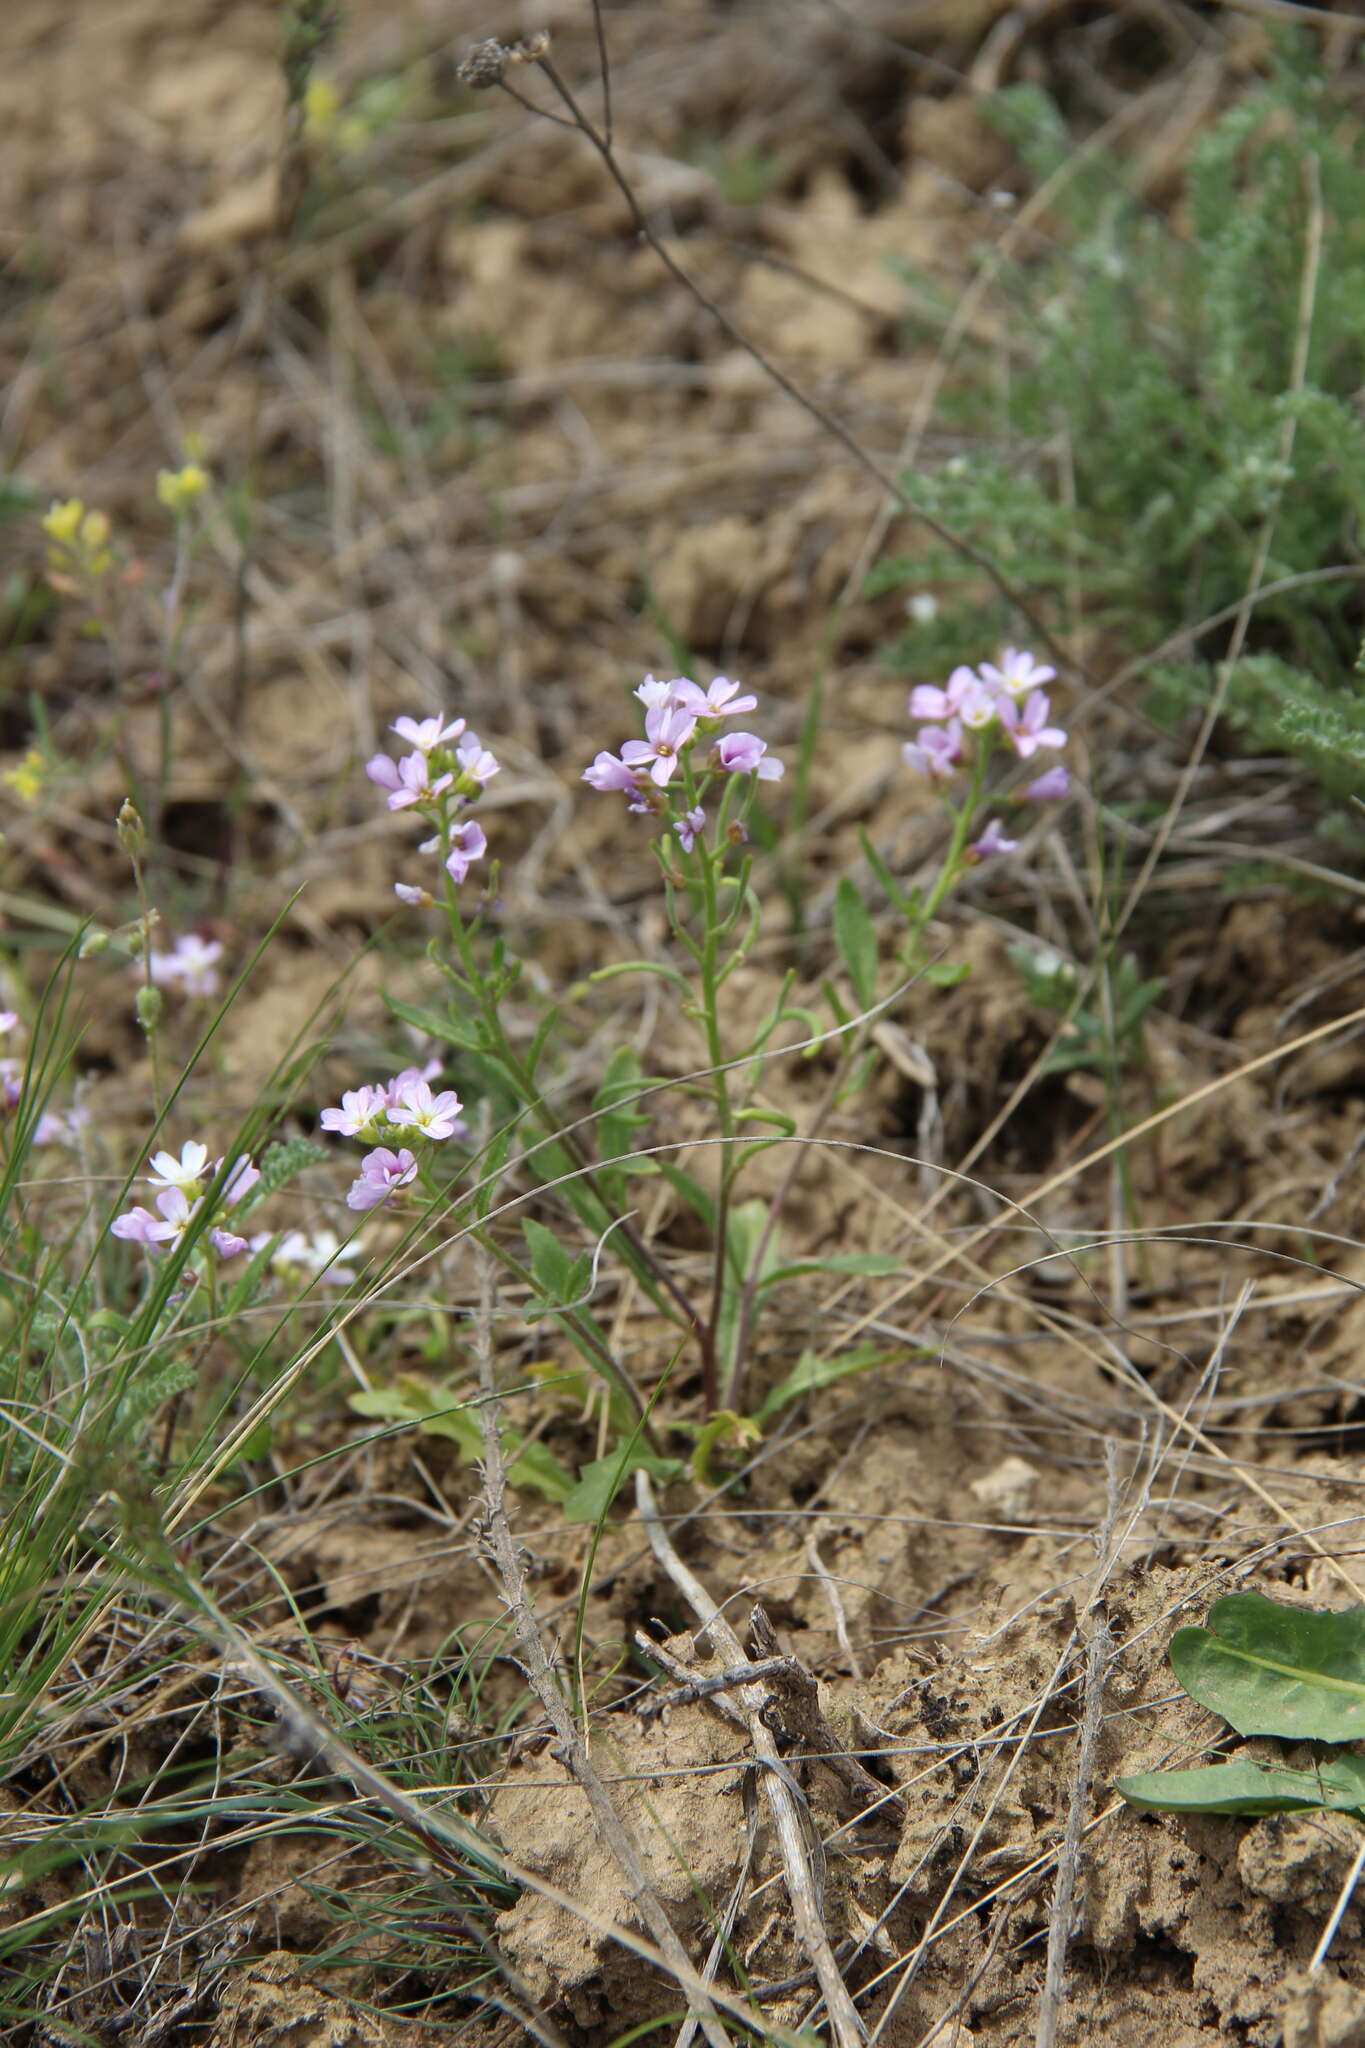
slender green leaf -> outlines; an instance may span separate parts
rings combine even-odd
[[[395,1017],[440,1042],[472,1050],[486,1049],[486,1038],[476,1018],[458,1011],[445,1015],[427,1012],[388,996],[386,1005]]]
[[[662,1158],[658,1163],[662,1175],[675,1192],[709,1232],[714,1232],[716,1223],[716,1209],[714,1200],[693,1178],[671,1161]]]
[[[901,887],[865,832],[859,833],[865,857],[875,877],[890,901],[907,919],[912,919],[918,912],[918,891],[908,897]]]
[[[758,1411],[756,1419],[764,1425],[785,1407],[806,1395],[880,1366],[889,1366],[895,1361],[885,1350],[871,1345],[858,1345],[832,1358],[826,1358],[811,1350],[803,1351],[795,1367],[767,1396]]]
[[[794,1262],[778,1268],[767,1275],[761,1284],[766,1288],[774,1286],[780,1282],[806,1274],[824,1273],[889,1277],[900,1275],[904,1270],[904,1262],[889,1254],[863,1254],[833,1255]]]
[[[1131,1804],[1145,1811],[1202,1812],[1255,1816],[1297,1809],[1365,1810],[1365,1759],[1348,1754],[1329,1759],[1315,1769],[1304,1770],[1241,1759],[1189,1770],[1152,1772],[1117,1779],[1115,1788]]]
[[[876,999],[878,949],[875,928],[871,915],[855,884],[846,876],[840,880],[836,891],[833,918],[834,937],[860,1005],[865,1010],[874,1007]]]

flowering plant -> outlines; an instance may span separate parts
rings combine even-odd
[[[631,1048],[617,1050],[587,1118],[565,1129],[543,1087],[540,1071],[564,1017],[561,1004],[547,1004],[528,1045],[509,1036],[507,999],[522,977],[499,926],[495,862],[477,892],[469,887],[490,846],[476,808],[500,764],[460,717],[399,717],[391,728],[409,751],[372,757],[366,771],[394,814],[413,812],[430,833],[419,849],[438,865],[428,882],[395,884],[404,905],[443,912],[447,943],[432,950],[451,998],[444,1014],[391,1005],[402,1019],[447,1044],[482,1088],[480,1174],[463,1193],[435,1174],[433,1146],[473,1138],[453,1089],[433,1093],[437,1063],[349,1091],[322,1115],[323,1130],[371,1144],[346,1200],[357,1211],[417,1198],[449,1204],[516,1275],[541,1313],[553,1314],[598,1374],[627,1399],[642,1444],[648,1445],[648,1401],[627,1377],[581,1299],[590,1273],[586,1251],[536,1219],[524,1223],[525,1258],[492,1228],[491,1191],[511,1169],[530,1179],[599,1246],[608,1236],[650,1300],[697,1352],[705,1414],[739,1427],[754,1317],[772,1283],[779,1201],[768,1207],[737,1199],[746,1164],[768,1145],[799,1137],[794,1119],[759,1094],[761,1063],[782,1024],[800,1025],[809,1051],[829,1038],[809,1008],[790,1002],[791,973],[767,1012],[738,1038],[726,990],[761,929],[748,819],[759,785],[779,783],[784,766],[761,734],[732,722],[755,713],[759,700],[731,678],[647,677],[634,691],[643,730],[590,761],[581,779],[655,827],[653,842],[675,957],[627,960],[593,974],[597,984],[634,972],[663,978],[698,1031],[718,1143],[715,1187],[703,1187],[667,1155],[678,1148],[638,1149],[644,1099],[655,1089]],[[992,766],[1026,760],[1041,768],[1017,799],[1032,806],[1066,795],[1069,774],[1055,757],[1067,743],[1045,691],[1055,671],[1012,647],[995,663],[955,670],[944,686],[918,685],[909,698],[917,733],[903,748],[906,765],[929,781],[949,809],[949,840],[932,887],[908,894],[869,845],[870,862],[902,924],[885,965],[877,922],[850,879],[836,890],[833,936],[857,1001],[854,1009],[827,983],[837,1057],[827,1105],[859,1085],[872,1023],[921,965],[925,926],[967,870],[1018,850],[998,815],[982,815]],[[633,1219],[626,1182],[661,1173],[709,1233],[711,1273],[704,1298],[682,1286]],[[866,1258],[834,1260],[840,1270],[872,1270]]]

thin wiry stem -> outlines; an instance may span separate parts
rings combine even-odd
[[[594,148],[622,197],[637,232],[674,279],[737,346],[757,364],[767,378],[826,433],[907,513],[921,521],[937,538],[984,573],[1005,602],[1019,614],[1055,660],[1065,664],[1067,656],[1020,590],[1007,578],[993,558],[965,536],[945,524],[914,499],[902,484],[865,448],[837,416],[793,381],[678,262],[649,222],[615,153],[610,128],[609,66],[600,16],[595,7],[607,124],[600,130],[585,112],[545,49],[537,49],[532,58],[558,95],[574,124]],[[496,82],[524,107],[530,104],[503,77]],[[563,125],[563,117],[547,115]]]

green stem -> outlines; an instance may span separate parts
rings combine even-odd
[[[719,1399],[715,1337],[720,1325],[728,1251],[728,1217],[735,1166],[734,1151],[735,1123],[719,1017],[719,990],[723,974],[719,961],[720,920],[713,853],[703,847],[699,861],[703,895],[704,932],[699,959],[701,1014],[721,1142],[721,1168],[717,1202],[708,1340],[703,1356],[703,1398],[707,1414],[714,1414]]]

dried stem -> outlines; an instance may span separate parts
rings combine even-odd
[[[483,1535],[489,1557],[498,1575],[513,1627],[523,1671],[555,1734],[555,1752],[584,1792],[600,1837],[624,1876],[629,1897],[680,1985],[687,1989],[690,2005],[711,2048],[730,2048],[730,2039],[708,1998],[702,1995],[696,1974],[652,1884],[644,1856],[621,1819],[590,1760],[581,1735],[569,1711],[526,1594],[524,1564],[512,1535],[506,1506],[506,1473],[501,1441],[501,1411],[493,1371],[494,1269],[490,1256],[480,1258],[480,1295],[475,1348],[482,1397],[480,1412],[483,1437],[484,1503]]]
[[[1103,1713],[1104,1686],[1113,1640],[1099,1603],[1112,1566],[1119,1505],[1119,1484],[1116,1447],[1112,1441],[1105,1444],[1106,1494],[1104,1517],[1096,1538],[1097,1556],[1096,1587],[1092,1602],[1093,1621],[1087,1651],[1077,1757],[1062,1845],[1059,1854],[1049,1929],[1046,1968],[1035,2033],[1035,2048],[1054,2048],[1062,2006],[1075,1884],[1079,1870],[1086,1808]]]
[[[742,1714],[761,1770],[761,1785],[774,1822],[798,1939],[816,1972],[838,2048],[859,2048],[867,2036],[826,1935],[795,1781],[779,1755],[775,1736],[762,1715],[768,1700],[761,1684],[737,1687],[732,1698]],[[692,1609],[700,1626],[728,1664],[739,1666],[748,1662],[743,1646],[716,1603],[674,1549],[661,1521],[648,1474],[636,1471],[636,1502],[655,1558]]]

